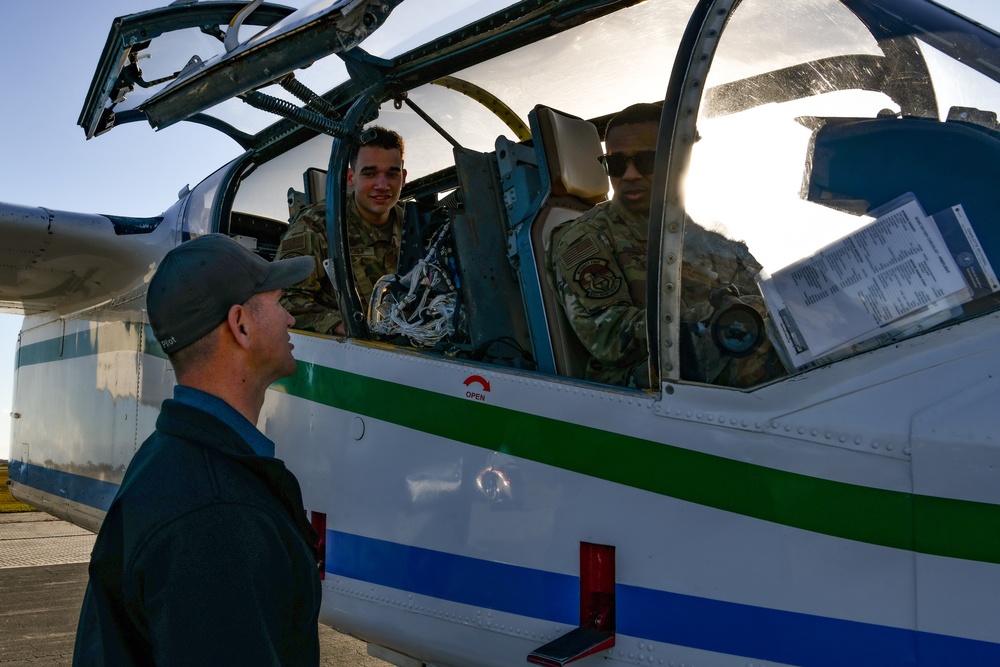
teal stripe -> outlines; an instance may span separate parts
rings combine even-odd
[[[67,357],[64,353],[64,343],[68,343],[68,337],[62,337],[19,347],[16,362],[17,368],[50,361]],[[74,348],[69,350],[69,356],[82,356],[93,353],[93,346],[89,339],[89,332],[87,332],[86,341],[82,341],[77,337],[73,337]],[[86,347],[89,351],[85,353],[79,351],[79,347]]]
[[[1000,506],[911,494],[837,482],[779,470],[534,415],[301,362],[297,374],[272,386],[289,394],[412,429],[654,493],[803,530],[878,545],[936,555],[1000,564],[1000,532],[992,528],[1000,524]]]
[[[134,351],[136,347],[134,338],[136,327],[143,327],[142,346],[142,353],[165,359],[167,358],[148,325],[134,322],[103,323],[97,329],[87,328],[75,333],[22,346],[18,350],[16,364],[17,368],[43,363],[84,357],[104,352]]]

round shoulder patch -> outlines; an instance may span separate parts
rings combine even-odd
[[[600,258],[594,258],[585,261],[578,265],[574,274],[574,281],[580,285],[588,298],[601,299],[614,295],[621,288],[622,278],[609,268],[607,260]]]

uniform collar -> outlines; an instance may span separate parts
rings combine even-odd
[[[174,400],[178,402],[201,410],[215,417],[234,430],[254,451],[259,456],[273,457],[275,453],[275,444],[265,436],[238,411],[220,398],[191,387],[176,384],[174,388]]]
[[[640,225],[644,227],[648,226],[648,215],[646,216],[635,214],[628,210],[616,197],[611,200],[609,204],[610,210],[614,216],[632,225]]]

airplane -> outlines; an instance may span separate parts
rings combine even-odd
[[[292,330],[298,373],[271,386],[258,423],[302,484],[304,502],[324,546],[322,623],[366,641],[371,654],[397,665],[988,665],[1000,664],[1000,280],[1000,193],[988,176],[1000,172],[1000,35],[930,0],[476,0],[430,3],[413,0],[321,0],[297,9],[255,2],[183,2],[115,19],[78,121],[89,139],[139,120],[160,131],[184,121],[216,128],[244,150],[156,216],[130,218],[0,204],[0,298],[5,312],[25,314],[16,359],[9,482],[16,498],[95,531],[175,378],[150,331],[143,300],[149,279],[167,250],[204,233],[224,232],[269,259],[300,207],[325,199],[331,254],[328,264],[348,330],[344,338]],[[547,273],[553,231],[613,195],[600,162],[602,133],[614,112],[638,102],[662,103],[648,235],[646,320],[649,387],[611,386],[584,378],[582,351]],[[366,304],[353,285],[343,227],[348,150],[373,122],[400,132],[406,140],[407,212],[398,273]],[[744,245],[756,260],[755,294],[736,294],[721,280],[689,316],[692,259],[685,241],[700,229]],[[738,384],[718,369],[767,356],[771,371]]]

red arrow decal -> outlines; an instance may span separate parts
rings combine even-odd
[[[480,376],[476,375],[472,375],[464,381],[465,386],[469,387],[468,386],[473,383],[479,383],[483,388],[484,392],[490,392],[490,387],[489,382],[484,378]]]

